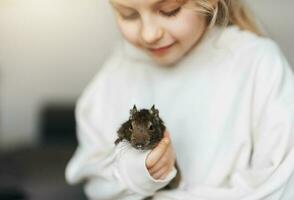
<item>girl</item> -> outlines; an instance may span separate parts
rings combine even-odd
[[[294,175],[294,81],[293,72],[277,45],[269,39],[262,37],[248,16],[241,2],[237,0],[110,0],[120,30],[125,40],[115,48],[113,53],[78,101],[76,111],[79,145],[66,170],[66,179],[71,185],[85,180],[85,191],[89,199],[102,200],[138,200],[153,195],[154,200],[287,200],[294,199]],[[135,103],[139,109],[150,108],[154,103],[167,128],[164,138],[154,150],[139,151],[124,142],[115,147],[114,142],[117,137],[116,131],[129,116],[129,111]],[[181,171],[182,179],[178,188],[174,190],[158,190],[169,183],[177,173],[174,165],[176,159]]]

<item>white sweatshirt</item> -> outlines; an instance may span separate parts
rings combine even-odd
[[[214,28],[208,31],[202,41],[175,66],[169,68],[156,65],[148,56],[126,43],[119,45],[86,89],[78,101],[76,111],[79,145],[73,157],[66,168],[66,178],[69,184],[73,184],[84,181],[86,194],[90,200],[138,200],[153,194],[156,200],[294,200],[294,79],[293,72],[282,53],[272,40],[259,37],[233,26],[228,28]],[[114,145],[118,129],[122,123],[128,119],[130,110],[135,103],[138,109],[149,108],[154,104],[171,135],[172,143],[182,175],[182,181],[178,189],[169,191],[156,191],[166,185],[176,175],[175,167],[165,180],[155,180],[149,174],[145,165],[146,156],[150,151],[140,151],[133,148],[126,142]]]

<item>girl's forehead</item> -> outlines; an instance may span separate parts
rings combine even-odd
[[[146,3],[151,4],[158,3],[166,1],[170,1],[168,0],[109,0],[110,2],[115,3],[122,3],[120,4],[129,3],[136,3],[134,2],[141,3]],[[174,1],[178,1],[176,0],[171,0]]]
[[[183,3],[187,1],[188,0],[109,0],[110,2],[111,3],[115,5],[130,6],[153,6],[158,5],[164,3]]]

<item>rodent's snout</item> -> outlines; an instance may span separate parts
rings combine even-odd
[[[144,145],[145,147],[144,143],[137,143],[135,144],[138,149],[143,149]]]
[[[150,142],[150,138],[149,137],[142,134],[138,135],[137,134],[133,134],[131,138],[131,143],[135,148],[139,149],[143,149],[148,146]]]

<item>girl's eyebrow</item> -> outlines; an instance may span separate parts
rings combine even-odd
[[[124,8],[131,9],[131,8],[127,6],[120,3],[115,2],[114,0],[111,0],[109,1],[112,6],[116,7],[120,7]]]
[[[110,0],[110,3],[114,6],[121,7],[129,9],[133,9],[132,8],[127,6],[120,3],[115,2],[115,0]],[[151,7],[154,7],[165,2],[172,1],[170,0],[158,0],[152,3],[154,5]],[[173,0],[175,1],[177,0]]]

